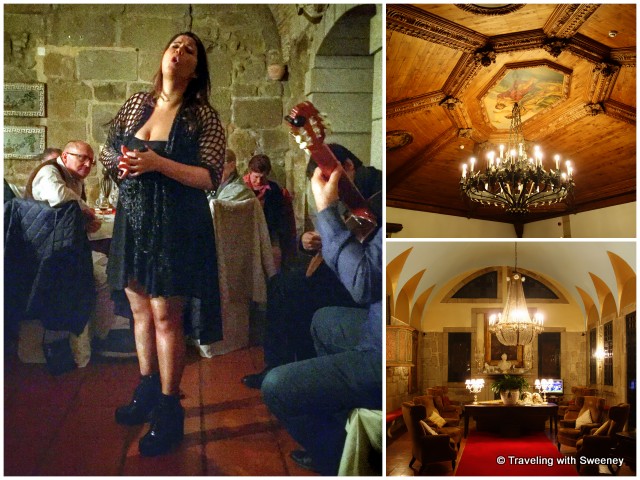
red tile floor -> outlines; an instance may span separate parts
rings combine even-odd
[[[417,476],[419,470],[421,466],[418,460],[415,462],[412,469],[408,466],[411,459],[411,441],[405,427],[402,427],[391,442],[387,442],[386,451],[386,476]],[[423,474],[425,476],[454,476],[455,472],[451,467],[451,462],[442,462],[428,465]],[[622,467],[617,473],[618,476],[635,476],[635,473],[624,463]],[[466,443],[466,439],[462,438],[460,448],[457,459],[456,468],[463,452]],[[562,445],[562,453],[569,454],[575,453],[575,448],[569,447]],[[470,420],[470,430],[475,428],[473,419]],[[609,474],[607,468],[603,467],[602,474]],[[549,430],[547,429],[547,435],[549,435]]]
[[[252,347],[209,359],[200,358],[195,349],[189,349],[187,364],[181,386],[186,417],[185,438],[179,449],[165,456],[153,458],[141,458],[136,444],[148,427],[128,427],[117,425],[114,420],[114,407],[128,402],[139,377],[136,361],[93,361],[86,367],[55,378],[48,374],[43,365],[24,364],[14,357],[5,357],[4,378],[4,475],[164,475],[302,476],[314,474],[296,466],[289,457],[289,452],[299,447],[263,404],[259,391],[249,389],[240,383],[242,376],[262,370],[262,350],[258,347]]]

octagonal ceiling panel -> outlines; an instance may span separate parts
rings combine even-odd
[[[481,100],[485,120],[495,128],[501,130],[508,130],[511,123],[513,104],[518,103],[520,107],[522,123],[538,114],[548,110],[566,98],[569,90],[570,76],[566,70],[549,62],[534,62],[528,65],[505,65],[501,71],[491,82]]]

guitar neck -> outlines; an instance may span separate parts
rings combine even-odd
[[[363,218],[375,224],[376,220],[375,216],[371,210],[367,201],[362,195],[354,184],[346,175],[342,175],[339,180],[338,191],[339,197],[350,210],[352,214]],[[311,145],[307,147],[311,154],[313,159],[317,164],[324,176],[328,178],[339,163],[333,153],[327,145],[323,143],[318,145]]]

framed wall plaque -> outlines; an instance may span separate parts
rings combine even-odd
[[[32,127],[4,127],[4,159],[34,159],[44,151],[46,143],[46,127],[40,126]]]
[[[4,116],[23,117],[45,117],[45,84],[41,83],[27,84],[29,83],[6,83],[4,86]]]

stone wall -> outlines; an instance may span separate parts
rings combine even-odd
[[[303,227],[306,207],[304,173],[307,160],[291,139],[282,118],[293,105],[305,99],[305,83],[316,53],[312,45],[321,45],[325,36],[349,39],[349,29],[340,24],[340,19],[352,16],[349,21],[375,23],[378,29],[366,27],[368,62],[378,65],[376,84],[376,105],[381,102],[381,11],[362,11],[362,5],[329,5],[320,23],[313,23],[298,13],[296,5],[239,5],[235,4],[151,5],[147,4],[115,5],[12,5],[4,8],[4,82],[46,83],[47,118],[5,117],[5,125],[22,126],[40,125],[47,127],[47,146],[63,146],[69,139],[86,139],[98,154],[106,135],[106,124],[131,94],[148,88],[160,61],[162,50],[172,35],[181,31],[194,30],[206,46],[212,83],[211,103],[219,112],[227,133],[228,144],[238,155],[240,172],[244,171],[249,158],[256,153],[267,153],[273,162],[273,178],[292,192],[299,231]],[[23,160],[6,160],[4,176],[10,181],[23,185],[36,162]],[[267,68],[272,62],[287,63],[286,75],[280,81],[268,79]],[[89,201],[97,198],[97,168],[87,182]],[[372,117],[370,105],[368,115],[367,149],[362,159],[369,165]],[[317,90],[329,91],[334,81],[320,78],[313,82]],[[361,68],[361,58],[347,59],[346,68]],[[381,144],[373,164],[381,165],[382,152]],[[353,150],[357,154],[364,150],[358,145]]]
[[[412,400],[413,396],[408,393],[409,377],[410,367],[386,367],[386,411],[389,412],[399,409],[404,401]]]

